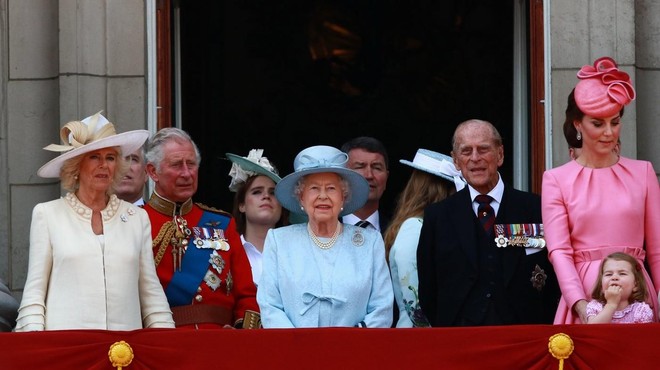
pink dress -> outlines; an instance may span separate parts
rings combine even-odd
[[[613,312],[611,323],[648,323],[653,322],[653,311],[646,302],[634,302],[622,310]],[[592,300],[587,304],[586,311],[587,318],[598,315],[603,309],[603,303],[596,300]]]
[[[579,317],[573,315],[572,306],[580,299],[591,300],[591,292],[596,281],[601,260],[609,254],[620,250],[635,256],[641,263],[646,259],[653,276],[660,280],[660,187],[654,170],[650,162],[620,157],[618,163],[610,167],[596,169],[584,167],[574,161],[544,172],[542,187],[542,214],[549,258],[556,272],[562,295],[554,322],[558,324],[580,323]],[[648,304],[652,307],[657,322],[658,282],[653,283],[645,270],[645,275],[649,290]]]

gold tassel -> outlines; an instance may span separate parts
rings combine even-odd
[[[563,333],[559,333],[550,337],[548,345],[549,351],[555,358],[559,359],[559,365],[558,369],[563,370],[564,359],[566,359],[570,356],[574,349],[574,345],[572,339],[567,335]]]

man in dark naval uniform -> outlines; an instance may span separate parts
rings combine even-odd
[[[469,120],[458,125],[454,133],[452,158],[468,184],[464,189],[445,199],[426,208],[417,251],[420,305],[432,326],[469,326],[523,324],[552,324],[560,295],[555,273],[548,259],[542,232],[541,201],[538,195],[517,190],[504,184],[498,171],[503,162],[503,146],[501,136],[491,123],[479,120]]]
[[[144,207],[151,220],[154,257],[158,276],[167,296],[177,327],[190,326],[197,328],[242,327],[246,311],[250,313],[249,318],[259,311],[256,301],[256,288],[253,282],[250,265],[230,214],[192,201],[198,185],[198,171],[201,157],[197,146],[186,132],[177,128],[163,128],[148,143],[146,156],[147,172],[155,184],[155,190]]]

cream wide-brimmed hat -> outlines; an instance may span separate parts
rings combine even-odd
[[[400,163],[407,165],[414,168],[442,178],[454,183],[457,192],[461,190],[465,187],[466,182],[463,178],[460,171],[456,169],[453,160],[450,156],[426,149],[418,149],[412,161],[401,159]]]
[[[46,150],[63,153],[51,160],[42,166],[37,172],[40,177],[47,178],[56,178],[60,176],[60,171],[64,162],[75,157],[96,150],[111,147],[120,147],[123,155],[133,152],[141,147],[149,137],[149,132],[146,130],[135,130],[117,134],[113,124],[106,119],[99,110],[99,112],[80,121],[73,121],[69,122],[62,127],[60,131],[60,137],[62,141],[63,145],[51,144],[43,148]]]
[[[359,173],[350,169],[345,167],[348,160],[348,155],[338,149],[331,146],[319,145],[307,148],[303,150],[295,157],[293,165],[295,171],[283,178],[276,186],[275,191],[275,195],[282,206],[295,214],[305,214],[301,207],[300,202],[294,191],[295,186],[300,178],[310,174],[331,172],[339,174],[342,178],[348,182],[350,189],[350,197],[344,204],[340,216],[349,214],[362,207],[367,202],[369,191],[369,186],[367,180]]]
[[[247,157],[243,157],[232,153],[226,153],[226,157],[233,163],[229,173],[232,178],[229,188],[229,191],[236,192],[241,184],[243,184],[249,177],[257,175],[263,175],[268,177],[277,184],[281,179],[277,171],[267,158],[263,156],[263,149],[251,149]]]

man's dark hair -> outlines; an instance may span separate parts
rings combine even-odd
[[[373,137],[365,136],[361,136],[352,139],[344,143],[341,147],[341,151],[348,154],[350,150],[355,149],[363,149],[371,153],[378,153],[382,155],[384,159],[386,168],[389,170],[389,158],[387,152],[383,143],[379,140]]]

